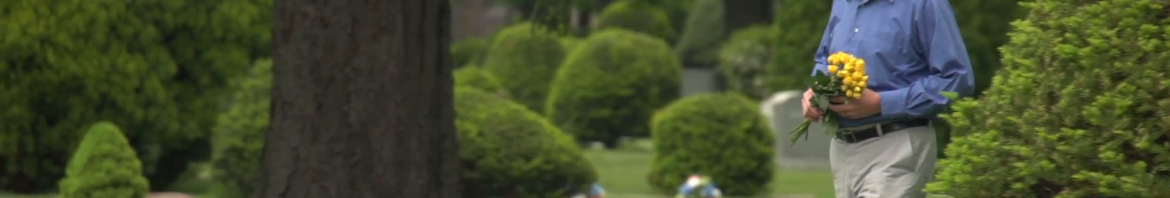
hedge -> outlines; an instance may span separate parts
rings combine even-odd
[[[968,197],[1170,197],[1170,145],[1170,113],[1170,81],[1164,79],[1170,72],[1170,44],[1165,36],[1168,31],[1167,2],[1136,0],[1098,0],[1077,2],[1037,0],[1023,5],[1032,10],[1024,20],[1014,22],[1010,42],[1001,48],[1004,67],[994,79],[991,87],[977,100],[965,100],[954,105],[954,113],[945,116],[959,134],[946,152],[951,158],[939,161],[941,171],[927,189],[932,192]]]
[[[141,163],[127,140],[122,134],[119,128],[112,123],[103,121],[95,124],[86,132],[77,150],[68,163],[66,171],[66,176],[59,184],[59,197],[64,198],[126,197],[145,197],[150,190],[149,181],[143,176]]]
[[[653,137],[655,155],[651,164],[651,171],[647,177],[651,185],[662,191],[670,191],[678,188],[690,174],[699,174],[711,177],[724,193],[731,196],[750,196],[764,191],[768,183],[772,180],[774,169],[774,136],[766,124],[766,120],[758,111],[758,106],[751,100],[739,93],[707,93],[687,97],[674,102],[662,110],[653,121]]]
[[[463,165],[463,183],[465,187],[465,195],[477,197],[511,197],[522,198],[567,197],[572,194],[586,191],[596,181],[597,173],[570,136],[566,135],[538,114],[518,104],[493,94],[476,89],[463,87],[457,87],[455,91],[456,124],[461,145],[459,155]]]
[[[541,28],[537,28],[530,23],[525,22],[509,26],[497,33],[483,66],[485,70],[494,75],[504,88],[514,100],[537,112],[541,112],[549,88],[549,84],[566,55],[565,50],[559,40],[558,36]]]
[[[677,97],[679,93],[682,70],[677,58],[663,41],[644,34],[620,29],[613,29],[594,34],[586,39],[569,57],[557,73],[545,108],[546,114],[552,122],[582,141],[600,141],[608,147],[613,148],[621,136],[646,137],[649,133],[648,121],[653,111],[659,108]]]

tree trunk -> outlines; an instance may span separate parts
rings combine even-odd
[[[753,25],[762,24],[769,24],[772,20],[773,16],[772,12],[773,4],[773,0],[724,0],[724,23],[729,37],[731,32]]]
[[[452,69],[448,52],[450,17],[448,0],[275,0],[274,43],[275,47],[271,115],[271,124],[264,149],[258,188],[252,197],[271,198],[461,198],[460,169],[454,122]]]

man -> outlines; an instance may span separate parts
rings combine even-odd
[[[967,97],[973,90],[973,78],[967,53],[948,0],[833,0],[831,17],[815,56],[815,72],[826,73],[827,55],[841,51],[852,54],[866,61],[870,90],[864,90],[860,99],[834,98],[830,110],[841,117],[841,128],[830,145],[830,158],[837,198],[922,198],[924,184],[932,179],[937,154],[936,135],[929,123],[948,102],[940,93],[953,91]],[[824,113],[809,106],[808,100],[813,94],[810,89],[804,94],[803,113],[808,120],[820,120]]]

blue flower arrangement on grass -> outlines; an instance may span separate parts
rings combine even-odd
[[[699,175],[691,175],[680,187],[676,198],[723,198],[721,191],[718,188],[708,177]]]

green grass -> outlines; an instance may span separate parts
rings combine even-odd
[[[671,198],[670,194],[665,194],[654,189],[647,183],[645,177],[649,171],[649,166],[653,153],[639,142],[626,142],[636,144],[630,148],[620,148],[613,150],[585,150],[586,157],[590,159],[599,172],[599,182],[606,190],[610,198]],[[781,195],[812,195],[818,198],[830,198],[834,197],[831,172],[825,171],[778,171],[770,185],[771,191],[770,195],[764,195],[761,197],[777,197]]]

